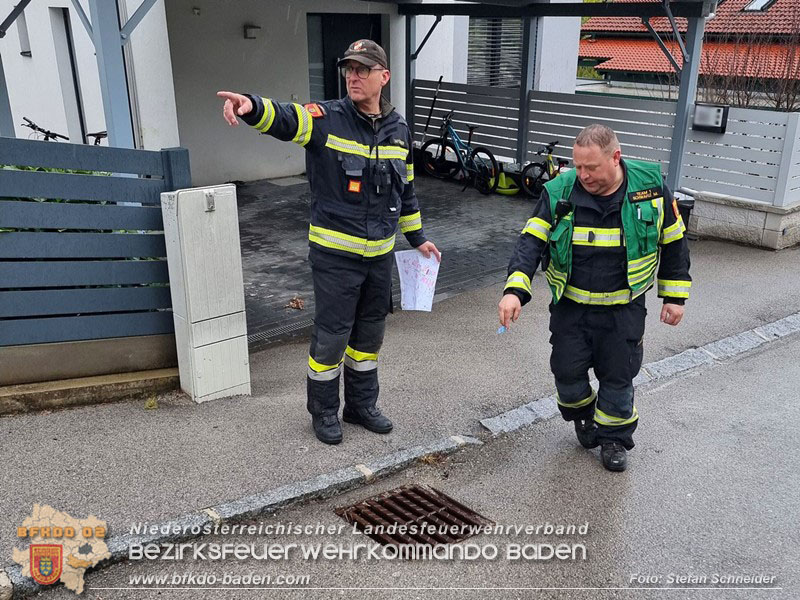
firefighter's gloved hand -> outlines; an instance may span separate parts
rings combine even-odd
[[[437,262],[441,262],[441,254],[433,242],[427,241],[415,248],[422,253],[426,258],[430,258],[431,252],[437,258]]]
[[[500,324],[507,329],[510,326],[511,322],[515,322],[519,317],[521,312],[521,301],[514,293],[508,293],[503,296],[498,306],[498,312]]]

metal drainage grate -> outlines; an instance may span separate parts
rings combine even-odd
[[[431,487],[423,485],[406,485],[366,499],[356,504],[335,509],[336,514],[355,526],[357,530],[384,545],[433,545],[458,543],[478,533],[480,529],[495,523],[445,494]]]

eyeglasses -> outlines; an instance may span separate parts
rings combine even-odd
[[[363,65],[356,67],[348,66],[344,66],[340,67],[340,72],[343,78],[347,78],[351,76],[354,70],[359,79],[367,79],[372,71],[377,70],[386,70],[381,67],[375,67],[371,68]]]

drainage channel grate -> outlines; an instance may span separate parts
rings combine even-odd
[[[360,501],[353,505],[335,509],[336,514],[376,541],[384,545],[437,545],[458,543],[478,533],[481,528],[495,523],[434,488],[424,485],[406,485]]]

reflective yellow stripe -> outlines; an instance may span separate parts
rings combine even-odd
[[[653,204],[658,210],[658,230],[661,231],[661,228],[664,227],[664,198],[660,197],[653,200]]]
[[[586,398],[573,403],[568,403],[561,400],[559,395],[556,393],[557,404],[569,408],[579,408],[587,405],[592,403],[596,398],[596,394],[593,389],[589,397]]]
[[[564,297],[579,303],[595,305],[612,305],[629,303],[631,299],[631,291],[628,289],[609,292],[591,292],[567,285],[564,291]]]
[[[551,263],[545,271],[545,277],[549,284],[556,288],[557,296],[559,296],[563,293],[567,280],[567,274],[555,270]]]
[[[407,148],[399,146],[380,146],[371,149],[368,145],[362,144],[356,141],[343,138],[329,134],[325,146],[339,152],[357,155],[372,159],[399,159],[406,160],[409,152]],[[413,180],[413,165],[406,165],[409,172],[409,178]]]
[[[294,107],[297,114],[298,122],[298,128],[295,136],[291,141],[304,147],[310,141],[313,128],[313,119],[306,108],[299,104],[293,104]]]
[[[663,197],[659,197],[652,200],[652,205],[657,209],[658,213],[658,221],[657,223],[659,232],[663,228],[664,212]]]
[[[400,231],[404,234],[408,232],[419,230],[422,228],[421,219],[421,213],[418,211],[409,215],[401,216],[399,219],[399,223]]]
[[[370,158],[370,147],[352,140],[347,140],[331,134],[329,134],[326,141],[326,147],[330,148],[337,151],[362,156],[366,158]]]
[[[522,230],[522,234],[530,234],[546,242],[549,240],[550,224],[546,221],[537,217],[533,217],[527,221],[525,228]]]
[[[318,362],[309,355],[309,359],[308,364],[309,368],[310,368],[316,372],[322,372],[327,371],[338,368],[342,361],[334,365],[326,365]]]
[[[408,155],[408,149],[400,146],[378,146],[376,155],[375,149],[373,149],[370,156],[371,158],[390,159],[400,159],[405,160]]]
[[[655,252],[646,256],[628,263],[628,273],[631,274],[640,270],[644,269],[648,267],[653,263],[657,261],[659,253]]]
[[[379,240],[368,240],[342,233],[332,230],[310,225],[309,230],[309,240],[312,242],[324,247],[350,252],[354,254],[366,257],[376,257],[391,252],[395,243],[395,237]]]
[[[254,126],[256,129],[263,133],[267,132],[271,126],[274,120],[276,112],[274,108],[271,100],[262,97],[262,101],[264,105],[264,113],[259,123]]]
[[[580,245],[602,247],[613,247],[620,246],[621,242],[621,232],[619,228],[602,228],[580,227],[574,227],[572,241],[576,245]]]
[[[656,265],[653,265],[649,270],[634,276],[629,277],[629,285],[635,285],[642,282],[648,279],[652,279],[654,276],[656,268]]]
[[[347,345],[345,352],[344,362],[347,367],[360,372],[370,371],[376,369],[378,365],[377,361],[378,357],[378,353],[367,353],[358,351]]]
[[[508,278],[504,289],[514,288],[521,289],[532,295],[532,291],[530,278],[523,272],[519,271],[514,271]]]
[[[680,216],[677,221],[672,225],[669,226],[662,231],[662,237],[661,244],[667,244],[682,238],[685,230],[686,230],[685,226]]]
[[[692,283],[691,281],[669,280],[658,279],[658,295],[662,297],[666,296],[671,297],[684,298],[688,298]]]
[[[359,351],[354,349],[348,345],[345,351],[345,355],[350,357],[354,360],[359,361],[363,361],[367,360],[376,361],[378,360],[378,353],[367,353]]]
[[[326,365],[319,363],[309,355],[308,368],[308,377],[313,380],[318,381],[330,381],[339,376],[343,359],[336,365]]]
[[[567,274],[555,270],[551,263],[546,270],[545,274],[548,280],[552,283],[557,282],[561,283],[562,287],[566,284],[567,280]]]
[[[410,182],[414,180],[414,165],[412,164],[406,164],[407,174],[407,181]]]
[[[607,414],[595,407],[594,421],[599,424],[609,426],[623,426],[635,422],[638,418],[638,411],[634,405],[631,418],[625,418],[615,417]]]

